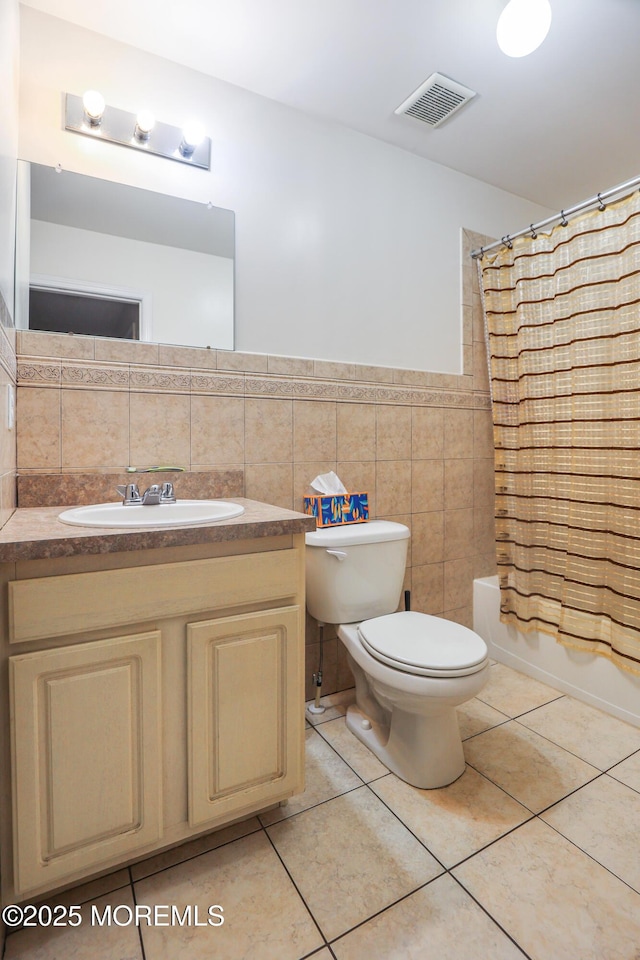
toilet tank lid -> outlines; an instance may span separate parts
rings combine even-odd
[[[307,545],[328,548],[407,539],[410,537],[410,531],[405,525],[391,521],[373,520],[364,523],[341,525],[316,530],[305,534],[305,541]]]

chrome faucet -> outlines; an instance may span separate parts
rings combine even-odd
[[[117,492],[123,497],[123,505],[158,505],[170,503],[175,503],[176,499],[172,482],[166,482],[161,485],[157,484],[153,484],[141,495],[137,484],[133,483],[129,483],[125,485],[118,485],[116,488]]]

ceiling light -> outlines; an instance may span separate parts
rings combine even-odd
[[[549,0],[509,0],[499,18],[497,26],[497,41],[500,48],[506,55],[514,58],[526,56],[531,53],[541,45],[547,35],[551,24],[552,14]]]

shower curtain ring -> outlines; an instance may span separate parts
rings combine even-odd
[[[599,203],[599,209],[600,211],[604,211],[606,209],[606,205],[602,199],[600,192],[599,194],[598,192],[597,196]]]
[[[537,233],[535,229],[533,224],[530,224],[531,236],[532,240],[537,238]]]
[[[481,246],[480,248],[479,255],[478,259],[482,260],[484,256],[484,248]]]
[[[510,249],[512,249],[512,243],[509,235],[507,235],[502,238],[502,243]]]
[[[564,227],[568,226],[568,222],[564,214],[565,213],[562,209],[560,214],[561,218],[561,225]]]

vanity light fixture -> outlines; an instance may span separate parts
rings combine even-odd
[[[149,110],[142,110],[137,115],[106,105],[103,96],[96,91],[87,91],[83,97],[67,93],[65,97],[65,129],[100,140],[137,149],[206,170],[211,168],[211,139],[206,136],[202,125],[191,122],[182,129],[168,124],[157,122]]]
[[[509,0],[499,18],[497,26],[497,41],[500,48],[506,55],[515,58],[527,56],[540,46],[548,34],[552,17],[552,13],[549,0]]]

